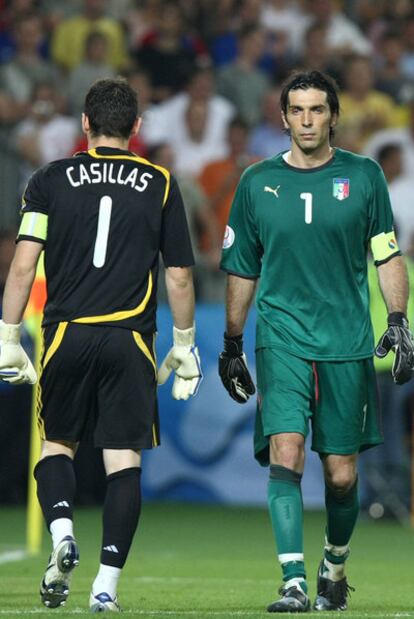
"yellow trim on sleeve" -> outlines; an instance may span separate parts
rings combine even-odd
[[[165,168],[161,166],[154,164],[146,159],[135,155],[101,155],[96,152],[96,149],[91,149],[87,151],[89,155],[95,158],[100,159],[116,159],[129,160],[134,161],[138,163],[143,163],[152,167],[156,169],[161,172],[164,176],[166,180],[166,184],[163,201],[163,206],[165,206],[168,197],[170,186],[170,172]]]
[[[371,245],[371,249],[375,262],[380,262],[387,259],[389,257],[399,251],[399,248],[395,237],[395,233],[393,230],[387,233],[384,232],[372,237],[370,241]]]
[[[136,331],[132,331],[132,334],[136,343],[138,347],[149,361],[150,361],[154,369],[154,372],[157,373],[155,360],[152,355],[150,350],[145,343],[140,333]]]
[[[36,238],[43,241],[46,241],[47,235],[48,220],[48,216],[45,214],[37,212],[28,212],[23,214],[18,234],[18,236],[28,236]]]
[[[152,425],[153,441],[153,447],[157,447],[159,445],[158,440],[155,424]]]
[[[105,322],[120,321],[139,315],[145,310],[151,295],[153,287],[151,270],[148,279],[148,285],[146,293],[143,299],[136,308],[129,310],[123,310],[110,314],[96,316],[84,317],[71,320],[72,323],[92,324]]]

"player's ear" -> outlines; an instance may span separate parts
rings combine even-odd
[[[281,116],[284,128],[287,130],[291,129],[290,128],[288,123],[286,119],[286,117],[283,111],[281,112]]]
[[[331,129],[334,129],[336,127],[338,119],[338,115],[337,114],[333,114],[331,118],[330,125]]]
[[[83,113],[82,114],[82,129],[83,133],[88,134],[88,133],[90,130],[89,118]]]
[[[136,135],[138,132],[141,126],[142,122],[142,117],[137,117],[131,130],[131,136]]]

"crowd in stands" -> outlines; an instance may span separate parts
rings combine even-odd
[[[18,223],[21,194],[33,169],[53,160],[88,148],[79,123],[85,94],[94,80],[123,74],[137,92],[143,121],[141,133],[130,142],[130,150],[170,169],[176,176],[184,198],[197,262],[195,273],[198,301],[223,301],[224,292],[223,277],[218,268],[222,238],[235,187],[246,166],[289,148],[289,139],[282,127],[279,104],[280,86],[292,69],[321,69],[336,79],[340,87],[341,114],[334,145],[376,158],[383,167],[389,185],[401,247],[408,257],[414,257],[414,87],[414,0],[165,0],[0,0],[0,273],[8,264]],[[9,397],[9,388],[0,385],[2,399]],[[405,436],[401,428],[396,440],[400,445]]]
[[[341,115],[334,144],[378,159],[381,152],[395,170],[389,182],[402,248],[413,253],[414,214],[409,200],[414,182],[409,174],[414,162],[414,2],[410,0],[229,0],[0,0],[0,232],[14,232],[18,223],[21,194],[31,173],[39,166],[88,147],[79,127],[85,93],[96,78],[124,75],[137,91],[143,120],[141,133],[131,141],[130,150],[167,166],[177,175],[186,203],[198,265],[196,273],[199,300],[222,301],[223,281],[217,269],[223,232],[235,186],[246,165],[289,148],[289,138],[283,130],[278,102],[281,83],[292,69],[320,69],[335,77],[341,89]]]

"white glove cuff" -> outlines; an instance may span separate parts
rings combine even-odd
[[[20,333],[21,323],[15,325],[6,323],[2,320],[0,320],[0,339],[3,343],[7,343],[20,344]]]
[[[181,330],[173,326],[173,339],[174,345],[181,346],[190,346],[188,347],[194,346],[195,340],[195,323],[193,326],[187,329]]]

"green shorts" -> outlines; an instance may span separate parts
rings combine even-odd
[[[256,351],[256,363],[258,390],[254,445],[256,458],[264,466],[269,465],[269,436],[286,432],[297,432],[306,437],[309,431],[309,420],[312,426],[312,450],[322,454],[333,454],[346,455],[358,452],[383,442],[379,410],[374,366],[371,358],[353,361],[333,362],[310,361],[302,359],[275,348],[261,348]]]

